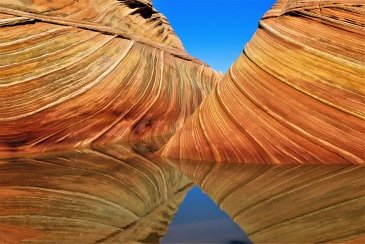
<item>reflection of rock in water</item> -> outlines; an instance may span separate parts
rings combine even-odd
[[[0,160],[0,242],[13,242],[18,240],[44,242],[86,243],[95,242],[112,242],[137,241],[156,242],[163,236],[172,217],[190,185],[190,181],[170,166],[161,162],[152,162],[123,146],[115,145],[92,150],[72,151],[62,154],[53,154],[5,160]]]
[[[253,165],[199,162],[182,162],[172,162],[197,184],[225,211],[245,230],[251,240],[258,243],[263,242],[323,242],[365,239],[365,167],[346,165],[284,165],[280,166],[266,165]]]

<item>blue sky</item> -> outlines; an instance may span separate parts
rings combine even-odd
[[[265,12],[273,5],[276,0],[153,0],[154,7],[166,16],[177,34],[182,41],[187,52],[205,62],[217,70],[225,73],[238,57],[241,53],[245,45],[251,38],[258,27],[258,22]],[[195,242],[218,240],[222,243],[241,243],[248,240],[243,231],[223,212],[219,208],[209,197],[202,193],[199,188],[195,187],[188,193],[186,198],[180,207],[162,243],[173,243],[178,241]]]
[[[153,6],[167,17],[175,31],[182,41],[187,52],[205,62],[217,70],[225,73],[233,62],[237,59],[246,44],[250,39],[258,27],[258,21],[262,16],[273,4],[277,0],[153,0]]]

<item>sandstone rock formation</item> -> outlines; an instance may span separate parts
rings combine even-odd
[[[76,150],[68,152],[40,155],[24,158],[0,159],[0,243],[81,243],[130,243],[134,241],[153,243],[157,243],[164,234],[177,208],[191,184],[189,180],[171,166],[162,162],[153,162],[135,153],[128,147],[121,145],[99,147],[94,150]]]
[[[157,13],[148,0],[65,0],[44,1],[40,0],[21,1],[17,0],[2,0],[0,6],[0,156],[58,150],[123,141],[132,141],[137,143],[136,147],[141,149],[156,150],[183,124],[185,120],[195,109],[221,76],[203,63],[186,54],[179,40],[173,32],[165,17]]]
[[[260,27],[239,58],[213,91],[184,126],[168,143],[160,152],[163,157],[228,162],[285,164],[330,163],[365,164],[365,67],[364,63],[365,51],[364,33],[365,21],[365,5],[363,1],[341,0],[281,0],[260,20]]]
[[[15,21],[13,24],[22,19],[24,23],[27,18],[38,20],[42,22],[55,23],[59,25],[71,26],[86,29],[94,30],[100,32],[107,33],[142,42],[147,42],[152,45],[158,44],[162,44],[176,49],[183,50],[182,43],[174,33],[166,18],[155,10],[152,6],[150,0],[56,0],[49,1],[43,0],[29,0],[25,1],[17,0],[2,0],[0,6],[2,12],[7,14],[14,15]],[[9,22],[5,17],[2,22]]]
[[[253,243],[325,243],[361,243],[365,238],[365,167],[358,165],[281,165],[247,164],[183,161],[169,161],[197,184],[242,228]]]

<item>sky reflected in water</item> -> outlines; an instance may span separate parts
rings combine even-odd
[[[195,186],[189,191],[181,205],[175,217],[170,225],[166,234],[161,243],[170,243],[183,242],[194,243],[198,242],[221,243],[250,243],[248,238],[238,225],[233,222],[229,216],[225,213],[205,194],[202,191],[199,187]]]

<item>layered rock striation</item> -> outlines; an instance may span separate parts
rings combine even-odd
[[[168,161],[175,167],[180,170],[197,184],[243,229],[253,243],[362,243],[365,237],[365,228],[364,224],[365,216],[365,167],[358,165],[282,165],[222,163],[202,161]]]
[[[35,156],[0,160],[0,243],[129,243],[133,242],[158,243],[160,239],[164,235],[175,212],[191,185],[190,181],[181,173],[166,163],[158,161],[152,161],[136,153],[128,146],[115,144],[111,146],[104,146],[93,149],[76,150],[59,153],[49,153]]]
[[[152,45],[157,43],[166,45],[183,51],[182,43],[175,34],[165,17],[154,9],[150,0],[54,0],[50,1],[42,0],[31,0],[27,1],[15,0],[3,0],[0,5],[1,12],[16,15],[14,16],[32,18],[40,21],[61,24],[59,25],[73,26],[82,28],[95,30],[101,32],[116,34],[130,39],[134,39],[151,43]]]
[[[163,157],[227,162],[284,164],[336,163],[353,164],[365,164],[365,78],[365,64],[364,22],[365,4],[361,1],[334,1],[280,0],[260,21],[259,28],[252,39],[247,45],[243,53],[213,91],[184,126],[168,143],[160,152]]]
[[[172,30],[164,16],[156,12],[149,1],[119,1],[115,0],[97,1],[84,0],[22,1],[5,0],[0,2],[0,156],[59,150],[124,141],[135,142],[138,149],[145,150],[156,150],[183,124],[185,120],[197,107],[219,79],[220,75],[202,62],[191,57],[184,51],[180,41]]]

